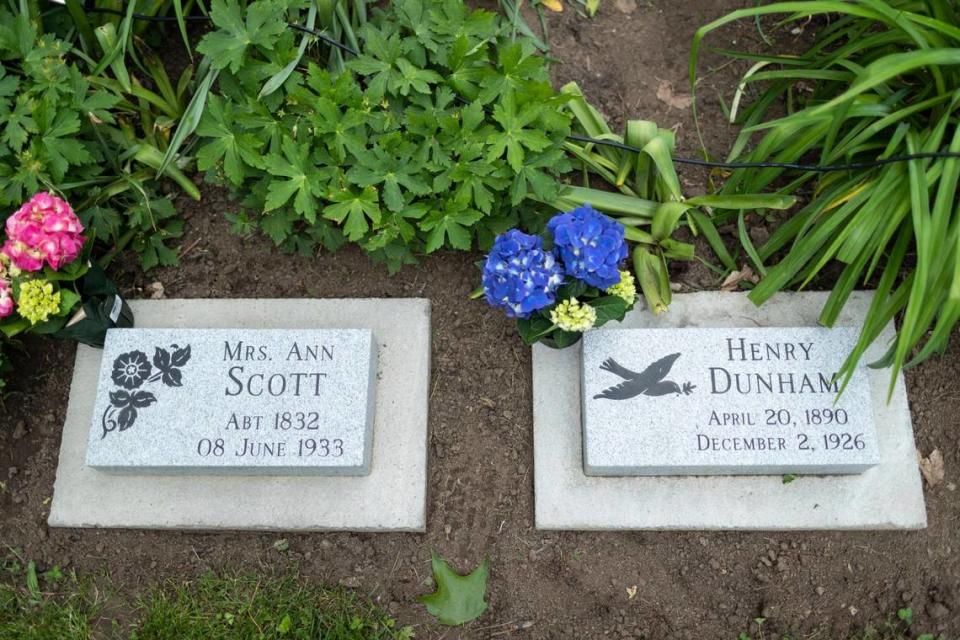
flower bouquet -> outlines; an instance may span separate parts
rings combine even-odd
[[[497,237],[482,269],[482,294],[490,305],[504,310],[508,317],[516,318],[520,335],[526,344],[542,343],[555,348],[562,348],[576,343],[585,331],[613,320],[620,321],[634,306],[637,295],[634,275],[620,267],[629,254],[623,225],[593,209],[588,204],[555,216],[548,222],[544,238],[513,229]]]
[[[92,266],[88,261],[79,259],[86,241],[82,224],[68,203],[48,193],[38,193],[5,220],[5,236],[0,247],[0,333],[8,339],[23,333],[53,334],[101,347],[108,326],[132,326],[132,313],[119,297],[112,282],[108,281],[100,269]],[[85,297],[88,301],[75,313]]]

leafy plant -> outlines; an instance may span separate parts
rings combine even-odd
[[[960,100],[960,36],[955,4],[944,0],[855,0],[851,2],[783,2],[734,12],[701,28],[695,36],[690,64],[691,82],[695,84],[696,66],[702,41],[711,32],[734,21],[761,15],[784,14],[786,23],[812,16],[829,16],[832,22],[821,29],[813,46],[801,56],[726,54],[755,63],[743,78],[736,102],[751,88],[763,85],[738,118],[743,128],[730,154],[729,160],[794,162],[811,157],[823,164],[866,162],[910,154],[960,151],[960,133],[956,121]],[[855,286],[874,285],[876,292],[858,342],[841,371],[848,381],[861,357],[890,321],[900,315],[901,325],[896,339],[875,366],[892,366],[891,389],[899,371],[943,350],[960,316],[960,218],[957,214],[957,188],[960,159],[939,157],[822,173],[808,171],[789,174],[777,168],[735,170],[721,189],[721,197],[776,187],[781,194],[809,191],[809,201],[757,248],[746,232],[742,214],[723,213],[722,218],[739,222],[741,244],[762,279],[749,296],[757,305],[783,288],[808,286],[830,263],[838,262],[842,268],[819,320],[828,327],[835,323]],[[786,103],[788,114],[777,118],[774,108]]]
[[[561,192],[555,177],[569,166],[561,146],[571,118],[561,108],[565,98],[551,89],[545,63],[527,38],[513,40],[510,25],[489,11],[470,11],[459,1],[400,0],[375,13],[357,32],[364,53],[347,61],[343,72],[332,72],[303,53],[286,22],[302,22],[306,4],[298,1],[258,0],[244,7],[238,0],[216,0],[211,13],[216,28],[197,46],[220,71],[220,96],[211,96],[199,126],[198,166],[232,188],[251,215],[240,213],[233,217],[237,231],[261,230],[286,249],[310,252],[319,245],[331,250],[353,241],[393,271],[422,255],[446,247],[464,250],[489,244],[495,235],[527,219],[518,207],[528,196],[549,202]],[[278,86],[267,86],[278,68],[285,68],[297,62]],[[255,27],[256,37],[236,38]]]
[[[72,200],[80,218],[97,239],[118,250],[130,244],[140,252],[144,267],[175,263],[177,257],[166,244],[182,234],[182,223],[175,219],[171,202],[157,195],[153,179],[163,154],[165,122],[176,120],[187,87],[185,82],[175,91],[167,81],[159,94],[142,87],[136,75],[118,71],[117,58],[104,57],[99,64],[67,42],[42,31],[41,23],[25,11],[15,15],[0,7],[0,122],[0,177],[3,181],[0,200],[0,219],[33,192],[45,190],[57,192]],[[174,165],[164,171],[189,195],[199,199],[197,187]],[[167,79],[157,56],[143,52],[145,64],[157,69],[156,78]],[[115,77],[106,74],[108,66]]]
[[[86,242],[80,222],[68,203],[46,193],[38,193],[9,217],[0,236],[0,351],[5,346],[5,342],[21,334],[51,334],[102,347],[107,328],[132,325],[132,315],[128,306],[118,297],[116,289],[99,268],[91,265],[83,255]],[[0,375],[9,369],[0,352]],[[82,302],[82,313],[74,314]]]
[[[672,298],[668,269],[669,260],[692,260],[695,246],[672,238],[677,228],[685,224],[695,233],[701,233],[725,262],[732,262],[712,221],[712,209],[717,208],[739,210],[759,208],[770,209],[787,209],[795,203],[793,196],[760,194],[708,195],[687,198],[683,196],[673,161],[675,143],[674,134],[649,121],[629,121],[623,136],[614,133],[599,112],[588,103],[576,83],[570,83],[560,90],[570,99],[566,106],[572,114],[574,137],[563,145],[583,171],[583,186],[567,186],[550,204],[558,210],[571,209],[588,203],[616,219],[626,227],[626,238],[636,244],[633,253],[634,268],[648,306],[655,314],[666,310]],[[618,192],[589,188],[591,175],[601,179]],[[612,143],[607,145],[581,138]]]
[[[426,606],[431,615],[435,616],[442,625],[461,625],[477,618],[487,609],[488,605],[484,599],[489,571],[489,562],[487,558],[470,574],[462,576],[455,572],[441,557],[434,553],[432,557],[432,569],[436,590],[432,593],[419,598]]]

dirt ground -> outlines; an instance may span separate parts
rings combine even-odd
[[[907,373],[917,445],[924,454],[938,447],[946,459],[946,482],[926,492],[929,528],[915,532],[812,533],[563,533],[536,531],[533,525],[531,358],[508,319],[467,296],[477,283],[476,254],[440,254],[392,278],[355,248],[313,258],[278,255],[267,240],[232,237],[222,214],[234,208],[221,192],[204,186],[203,202],[178,202],[188,221],[181,267],[144,275],[131,263],[117,265],[114,273],[130,297],[147,296],[150,283],[161,281],[167,297],[429,297],[433,304],[428,530],[425,534],[332,534],[196,533],[50,529],[46,526],[72,367],[73,345],[32,339],[14,357],[18,373],[0,411],[0,522],[0,545],[17,548],[44,567],[56,564],[86,573],[107,571],[122,591],[134,594],[163,578],[192,578],[207,569],[262,572],[295,564],[308,578],[357,588],[394,612],[402,624],[415,624],[418,638],[566,638],[735,639],[758,616],[766,617],[765,638],[789,630],[803,637],[838,639],[866,624],[880,622],[905,605],[913,609],[916,629],[960,638],[960,501],[955,486],[960,462],[960,340],[954,340],[947,354]],[[596,19],[587,21],[570,11],[550,18],[550,41],[562,62],[554,71],[558,82],[575,80],[616,125],[640,116],[677,129],[681,154],[693,156],[698,148],[689,109],[670,106],[656,96],[661,79],[684,93],[689,42],[697,25],[751,2],[727,0],[605,0]],[[424,592],[432,549],[465,571],[490,555],[489,612],[462,630],[436,626],[415,598]],[[737,66],[712,71],[700,88],[708,147],[722,156],[734,135],[720,113],[717,93],[731,94]],[[717,37],[718,46],[758,47],[763,45],[751,22]],[[688,289],[718,287],[715,277],[694,264],[673,274]],[[684,181],[690,194],[706,190],[705,174],[683,170]],[[272,547],[280,537],[290,541],[283,554]],[[799,35],[778,34],[783,47]],[[707,57],[704,72],[724,61]]]

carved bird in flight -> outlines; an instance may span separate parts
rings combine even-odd
[[[696,386],[689,382],[685,383],[682,388],[675,382],[664,379],[681,353],[675,353],[664,357],[648,366],[644,371],[637,373],[622,366],[613,359],[609,358],[603,362],[600,368],[623,378],[624,382],[608,388],[593,397],[596,399],[625,400],[642,394],[649,396],[660,396],[672,393],[689,395]]]

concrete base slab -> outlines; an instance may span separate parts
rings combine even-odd
[[[855,476],[802,476],[786,485],[779,476],[595,477],[584,475],[580,410],[580,346],[557,351],[537,344],[533,351],[535,517],[537,528],[559,530],[751,530],[914,529],[926,527],[925,506],[903,376],[898,379],[890,403],[885,402],[890,370],[870,370],[869,377],[881,459],[878,466]],[[667,327],[814,326],[828,294],[819,292],[782,293],[758,309],[741,293],[706,292],[676,295],[668,312],[658,317],[641,308],[634,311],[618,326],[644,328]],[[837,325],[860,327],[873,295],[869,292],[854,292]],[[895,333],[892,324],[866,354],[868,361],[878,359]]]
[[[102,351],[80,345],[78,349],[50,515],[49,526],[162,529],[315,531],[324,530],[375,531],[425,531],[426,520],[428,390],[430,375],[430,301],[425,299],[225,300],[191,300],[132,301],[138,328],[370,328],[380,343],[371,473],[362,477],[294,476],[118,476],[93,470],[84,463]]]

